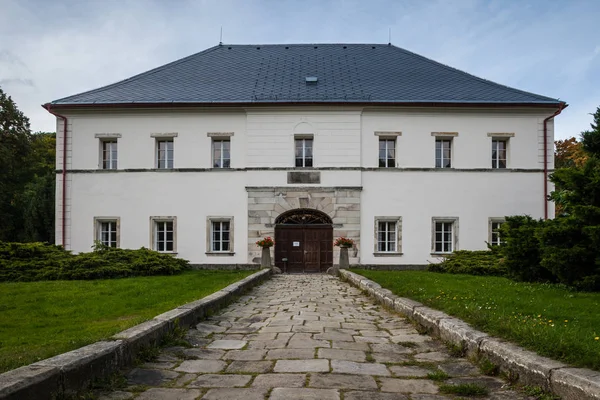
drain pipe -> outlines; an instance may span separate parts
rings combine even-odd
[[[547,124],[550,119],[552,119],[561,113],[563,109],[567,107],[566,103],[562,102],[559,105],[559,109],[550,116],[544,119],[543,124],[544,151],[544,191],[543,195],[544,199],[544,219],[547,220],[548,218],[548,162],[548,148],[547,137],[548,133],[547,128]]]
[[[66,249],[66,186],[67,164],[67,125],[68,121],[66,116],[57,113],[51,110],[50,103],[42,106],[51,114],[63,120],[63,150],[62,173],[62,218],[61,222],[62,228],[62,237],[61,241],[62,247]]]

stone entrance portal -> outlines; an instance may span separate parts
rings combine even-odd
[[[319,260],[325,260],[338,263],[339,257],[339,248],[333,248],[333,238],[341,236],[352,238],[356,244],[350,252],[350,264],[359,263],[360,235],[360,196],[362,187],[288,187],[246,187],[248,195],[248,263],[260,264],[261,257],[261,249],[256,246],[255,242],[267,236],[274,237],[276,241],[275,248],[276,253],[278,247],[276,231],[278,225],[289,227],[302,224],[295,224],[291,223],[297,216],[308,215],[296,212],[300,209],[317,211],[328,218],[326,223],[318,223],[304,224],[309,227],[284,229],[283,234],[289,236],[284,241],[299,241],[303,243],[314,243],[327,241],[329,251],[321,250],[320,243],[318,248]],[[316,257],[316,244],[309,244],[309,249],[302,248],[302,252],[309,251],[311,255],[306,257]],[[275,264],[279,266],[280,260],[275,253]],[[325,225],[325,229],[318,229],[317,225]],[[285,218],[288,223],[281,223]],[[293,235],[297,239],[290,239]]]
[[[312,209],[301,208],[288,211],[277,217],[275,228],[275,265],[285,273],[322,272],[333,266],[333,228],[331,218],[323,212]]]

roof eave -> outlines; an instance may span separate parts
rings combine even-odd
[[[102,103],[98,102],[90,103],[47,103],[41,106],[47,110],[51,109],[78,109],[101,108],[165,108],[198,107],[241,107],[275,105],[279,106],[286,105],[351,105],[374,106],[396,106],[445,107],[477,107],[505,108],[520,107],[545,108],[568,107],[568,103],[561,101],[527,102],[496,102],[466,101],[369,101],[357,100],[321,101],[310,101],[284,100],[282,101],[258,101],[188,102],[118,102]]]

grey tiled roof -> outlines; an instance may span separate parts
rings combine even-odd
[[[265,103],[311,102],[376,103],[439,103],[558,104],[559,100],[518,90],[476,77],[392,45],[382,44],[286,44],[280,45],[220,45],[130,78],[104,87],[51,102],[55,105],[150,103]],[[304,79],[309,76],[318,77],[318,84],[308,85]]]

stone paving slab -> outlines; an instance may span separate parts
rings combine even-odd
[[[290,399],[299,400],[340,400],[340,395],[337,390],[327,389],[292,388],[275,388],[271,393],[270,400],[292,400]]]
[[[177,346],[162,349],[159,357],[124,373],[129,387],[110,393],[99,393],[100,399],[200,399],[287,400],[304,399],[327,400],[428,400],[449,400],[457,397],[439,393],[439,383],[427,379],[429,372],[444,371],[450,376],[448,384],[473,383],[489,388],[488,400],[525,400],[525,396],[506,389],[500,379],[482,376],[477,367],[465,359],[452,357],[442,343],[416,331],[413,325],[404,318],[380,307],[357,289],[328,275],[278,275],[191,329],[183,336],[191,347]]]

